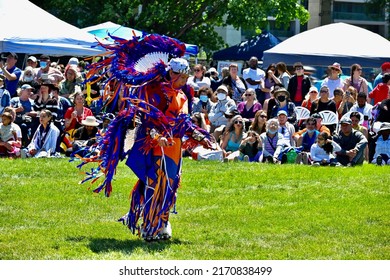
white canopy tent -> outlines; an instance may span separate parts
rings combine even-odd
[[[386,39],[377,34],[362,28],[343,23],[334,23],[306,31],[296,35],[286,40],[272,48],[264,52],[264,66],[282,61],[290,65],[296,62],[301,62],[305,65],[318,66],[325,66],[333,64],[335,62],[349,66],[355,63],[359,63],[364,67],[371,67],[376,68],[386,61],[390,61],[390,42]]]
[[[103,49],[97,46],[97,41],[94,36],[86,32],[59,19],[30,2],[26,0],[0,0],[0,23],[3,28],[0,29],[0,52],[10,52],[32,54],[42,53],[55,56],[87,56],[98,55],[104,53]]]

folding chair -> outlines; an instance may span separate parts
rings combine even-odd
[[[320,112],[319,113],[322,118],[322,124],[327,126],[330,125],[335,125],[335,130],[333,131],[338,131],[338,122],[339,122],[337,114],[334,112],[329,110],[325,110]]]

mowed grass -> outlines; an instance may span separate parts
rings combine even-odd
[[[119,166],[113,185],[113,194],[108,198],[102,194],[93,194],[89,183],[81,185],[77,184],[83,177],[76,168],[77,162],[69,163],[67,159],[34,159],[18,160],[0,159],[0,259],[5,260],[86,260],[102,259],[107,260],[131,259],[138,260],[253,260],[257,259],[270,260],[384,260],[390,258],[390,168],[366,164],[362,167],[348,168],[315,167],[291,165],[270,165],[247,163],[198,162],[184,159],[182,185],[178,192],[176,215],[172,214],[170,219],[173,229],[173,238],[166,242],[145,243],[116,220],[129,210],[129,194],[137,179],[122,161]]]

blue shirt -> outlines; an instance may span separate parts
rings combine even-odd
[[[11,81],[10,81],[7,79],[5,79],[5,87],[9,92],[12,98],[13,97],[17,96],[17,89],[20,77],[21,77],[22,71],[18,68],[15,65],[13,68],[9,69],[7,69],[10,74],[15,74],[17,78],[15,80]]]

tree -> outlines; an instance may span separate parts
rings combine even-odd
[[[277,25],[282,26],[287,26],[291,20],[298,19],[305,24],[309,18],[309,12],[295,0],[272,0],[268,1],[258,0],[193,0],[189,1],[177,0],[162,0],[158,1],[142,0],[97,0],[93,1],[85,0],[30,0],[37,5],[63,20],[80,28],[110,21],[150,33],[164,34],[178,39],[184,42],[198,45],[209,53],[225,46],[222,39],[213,29],[218,26],[232,25],[233,27],[254,30],[256,34],[266,27],[268,15],[274,17]]]

